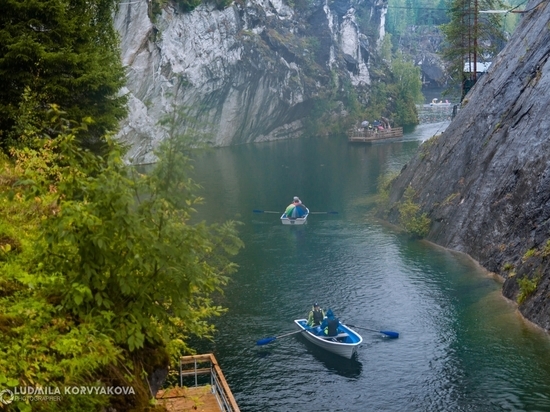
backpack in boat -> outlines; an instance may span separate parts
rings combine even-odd
[[[334,336],[338,335],[338,331],[337,330],[339,322],[337,319],[331,318],[333,319],[328,319],[327,324],[327,335],[330,336]]]

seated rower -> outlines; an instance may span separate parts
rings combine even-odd
[[[327,316],[326,317],[320,325],[321,329],[326,336],[330,336],[332,337],[338,335],[338,331],[339,321],[334,315],[331,309],[330,308],[327,312]]]
[[[316,301],[313,305],[312,310],[309,312],[307,324],[310,328],[315,328],[317,329],[322,322],[325,316],[324,312],[320,306]]]

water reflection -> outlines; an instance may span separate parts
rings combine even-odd
[[[361,375],[363,364],[358,360],[358,356],[356,353],[352,359],[345,358],[332,354],[331,354],[308,341],[305,337],[298,335],[297,338],[306,348],[306,352],[314,356],[315,360],[323,364],[328,371],[333,372],[341,376],[352,379],[356,379]]]
[[[243,412],[277,412],[326,410],[331,412],[400,411],[457,411],[550,410],[550,343],[547,336],[526,326],[510,303],[503,300],[499,285],[469,260],[428,243],[409,239],[373,221],[367,213],[380,174],[401,169],[421,143],[440,129],[439,125],[424,125],[399,142],[367,146],[348,145],[346,140],[323,138],[226,148],[206,154],[196,162],[197,181],[203,184],[206,203],[199,208],[201,217],[210,221],[222,221],[239,215],[241,236],[246,246],[235,259],[239,269],[217,302],[228,309],[228,313],[215,321],[218,331],[213,342],[198,350],[214,352]],[[342,321],[372,329],[398,331],[399,339],[387,339],[377,333],[361,332],[364,342],[353,361],[333,356],[299,336],[288,336],[264,347],[255,346],[256,341],[266,336],[277,336],[294,330],[293,319],[306,316],[314,301],[333,309]],[[337,210],[339,215],[313,215],[303,227],[282,226],[278,214],[254,214],[252,209],[282,210],[294,195],[299,195],[312,211]]]

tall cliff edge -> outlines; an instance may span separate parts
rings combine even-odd
[[[524,316],[546,330],[550,330],[550,114],[550,5],[548,1],[533,0],[527,6],[521,22],[510,41],[491,66],[489,72],[480,78],[475,86],[465,98],[462,109],[444,133],[425,142],[393,184],[390,194],[391,209],[389,219],[396,223],[399,219],[398,204],[406,188],[411,186],[416,194],[416,201],[432,221],[427,239],[443,246],[469,254],[487,269],[504,277],[503,293],[506,297],[518,301],[519,309]]]
[[[177,133],[196,132],[202,133],[213,147],[298,137],[304,133],[308,120],[312,119],[316,103],[345,93],[346,81],[364,100],[371,81],[369,66],[384,32],[384,18],[388,7],[384,0],[314,0],[310,2],[293,1],[294,8],[282,0],[248,0],[235,2],[221,11],[206,2],[190,13],[181,13],[176,6],[167,4],[160,14],[154,15],[148,0],[135,0],[121,3],[115,17],[115,25],[121,37],[122,59],[127,69],[127,87],[123,92],[129,96],[129,115],[122,125],[119,138],[130,146],[128,160],[135,163],[154,161],[153,150],[166,134],[157,122],[175,106],[185,109],[192,122],[178,125]],[[346,109],[343,103],[337,111],[338,116],[345,117]],[[370,35],[362,33],[366,27]]]

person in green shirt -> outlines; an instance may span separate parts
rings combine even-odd
[[[309,313],[308,320],[308,326],[312,327],[316,327],[320,325],[322,322],[325,316],[324,312],[317,302],[315,304],[314,302],[312,309]]]

